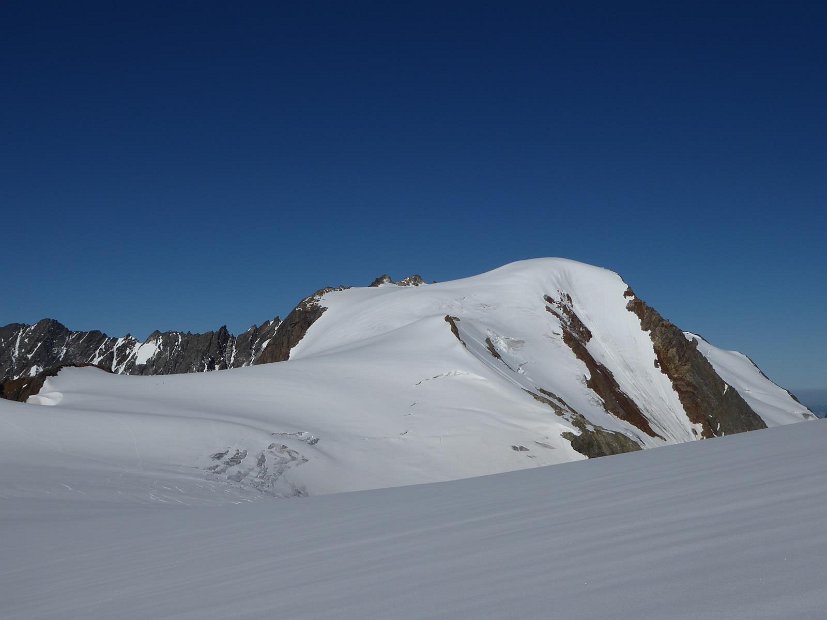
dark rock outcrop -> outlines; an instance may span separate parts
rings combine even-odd
[[[33,377],[22,377],[4,382],[0,384],[1,394],[2,398],[21,402],[25,402],[30,396],[38,393],[42,387],[46,377],[45,373],[41,373]]]
[[[39,393],[46,379],[50,377],[56,376],[61,369],[67,367],[86,367],[90,366],[98,368],[106,372],[112,372],[107,369],[102,367],[89,364],[63,364],[42,371],[32,377],[23,377],[7,381],[0,385],[0,389],[2,389],[2,397],[9,400],[24,402],[31,396]]]
[[[348,287],[325,287],[312,295],[302,300],[277,328],[273,336],[253,363],[260,364],[285,361],[289,358],[291,349],[303,338],[312,324],[321,317],[326,309],[319,303],[322,296],[329,292],[348,289]]]
[[[384,275],[379,276],[372,281],[369,287],[378,287],[384,284],[393,284],[394,282],[390,275],[386,274],[382,274]]]
[[[574,449],[589,458],[595,458],[641,450],[641,446],[622,433],[610,431],[598,426],[583,424],[577,427],[580,431],[579,435],[569,432],[564,432],[560,435],[569,441]]]
[[[396,283],[399,286],[419,286],[425,284],[425,282],[421,276],[417,274],[415,274],[402,279]]]
[[[629,288],[623,296],[630,298],[626,307],[640,319],[642,329],[650,333],[656,356],[656,364],[669,378],[690,420],[694,423],[702,425],[702,437],[706,438],[765,428],[766,424],[751,408],[735,389],[730,389],[715,371],[710,363],[697,349],[697,342],[688,340],[682,331],[637,297]]]
[[[462,339],[460,336],[459,331],[457,324],[460,320],[458,317],[451,316],[449,315],[445,315],[444,319],[449,325],[452,333],[463,346],[467,347],[466,343]]]
[[[583,415],[575,411],[560,397],[547,390],[539,388],[540,394],[528,391],[530,395],[538,401],[549,406],[557,415],[568,420],[580,433],[565,432],[560,435],[569,441],[574,449],[589,458],[594,458],[640,450],[641,446],[630,437],[619,432],[611,431],[599,426],[589,423]]]
[[[388,273],[383,275],[379,276],[373,280],[369,287],[376,287],[388,284],[394,284],[398,286],[419,286],[426,283],[420,275],[416,274],[409,276],[397,282],[395,282]]]
[[[230,367],[235,367],[248,366],[253,364],[255,360],[263,351],[275,335],[277,330],[281,323],[280,318],[277,317],[258,326],[254,325],[244,332],[236,337]]]

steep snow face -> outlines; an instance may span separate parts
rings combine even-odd
[[[813,419],[815,415],[805,406],[792,397],[790,393],[768,379],[756,365],[744,354],[734,351],[725,351],[712,345],[700,336],[689,332],[685,332],[687,339],[698,341],[698,349],[710,362],[721,378],[731,387],[737,390],[750,406],[754,410],[759,414],[768,426],[776,426],[796,421]]]
[[[627,285],[613,272],[562,259],[541,259],[512,264],[483,275],[453,282],[413,287],[383,286],[327,292],[318,301],[326,309],[292,350],[288,362],[204,374],[142,377],[109,375],[98,370],[69,368],[50,378],[30,403],[54,406],[41,411],[13,410],[5,415],[14,425],[4,436],[11,454],[25,446],[20,458],[35,463],[60,459],[82,458],[137,477],[173,470],[181,478],[225,483],[237,489],[280,495],[318,494],[449,480],[578,460],[586,456],[687,441],[698,437],[668,376],[659,369],[651,338],[628,308]],[[777,423],[800,421],[799,408],[779,409],[773,414]],[[635,410],[625,417],[606,401],[617,397]],[[599,377],[605,388],[600,394],[592,387]]]

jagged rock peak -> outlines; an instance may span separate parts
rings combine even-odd
[[[377,287],[388,284],[394,284],[398,286],[419,286],[426,283],[420,275],[416,274],[408,276],[397,282],[395,282],[388,274],[384,274],[377,277],[368,287]]]
[[[419,286],[425,284],[423,279],[419,274],[415,274],[405,278],[401,280],[396,284],[399,286]]]
[[[391,277],[387,273],[379,276],[373,280],[369,287],[377,287],[384,284],[393,284],[394,282]]]

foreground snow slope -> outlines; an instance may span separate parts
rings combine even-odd
[[[627,307],[634,296],[617,273],[560,258],[522,261],[469,279],[417,287],[384,286],[327,292],[316,301],[327,310],[312,325],[285,362],[204,374],[138,377],[112,375],[93,368],[65,368],[28,402],[52,407],[6,407],[0,411],[0,461],[35,468],[51,466],[49,494],[85,488],[84,480],[64,479],[79,466],[97,472],[117,471],[144,481],[145,501],[176,501],[176,492],[152,487],[152,480],[172,475],[190,485],[226,482],[238,496],[316,494],[442,481],[584,459],[570,440],[601,428],[617,451],[689,441],[702,435],[701,425],[691,421],[638,316]],[[762,376],[743,378],[726,359],[711,358],[727,386],[709,369],[717,384],[695,386],[723,399],[730,390],[780,389]],[[771,401],[751,400],[759,424],[776,425],[804,420],[810,412],[783,392]],[[605,401],[618,396],[639,418],[621,418]],[[589,382],[602,372],[613,391],[598,394]],[[98,486],[83,492],[100,493]]]
[[[827,593],[820,580],[827,568],[827,422],[813,422],[577,463],[452,482],[319,497],[217,506],[139,505],[140,480],[124,475],[122,496],[104,501],[79,492],[27,498],[9,487],[18,476],[27,488],[48,484],[36,466],[10,472],[7,462],[0,485],[0,618],[171,619],[238,618],[685,618],[689,619],[824,618]],[[183,502],[204,491],[183,485],[179,494]]]

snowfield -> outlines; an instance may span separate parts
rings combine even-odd
[[[174,475],[153,480],[181,501],[142,503],[147,479],[110,472],[109,484],[123,492],[98,497],[88,491],[103,480],[101,470],[92,469],[85,487],[58,492],[39,467],[15,468],[4,462],[0,508],[0,618],[160,619],[291,618],[690,618],[695,619],[824,618],[827,592],[819,580],[827,568],[827,424],[819,421],[564,465],[450,482],[307,498],[242,502],[230,493],[221,505],[196,505],[222,498],[221,490],[178,484]],[[21,491],[38,487],[51,493],[35,496]]]
[[[827,568],[827,426],[821,422],[794,424],[814,416],[740,354],[726,352],[687,332],[723,380],[714,392],[736,390],[771,429],[702,441],[656,356],[651,337],[627,306],[631,293],[619,275],[561,258],[518,262],[474,278],[413,288],[391,285],[326,292],[317,301],[325,310],[283,362],[209,373],[149,376],[116,375],[94,368],[64,368],[25,404],[0,399],[0,618],[527,618],[824,618],[827,596],[818,581]],[[613,376],[620,391],[637,405],[652,433],[612,414],[588,383],[590,370],[564,339],[566,329],[583,333],[583,351]],[[648,450],[589,461],[568,439],[597,427],[622,435]]]

